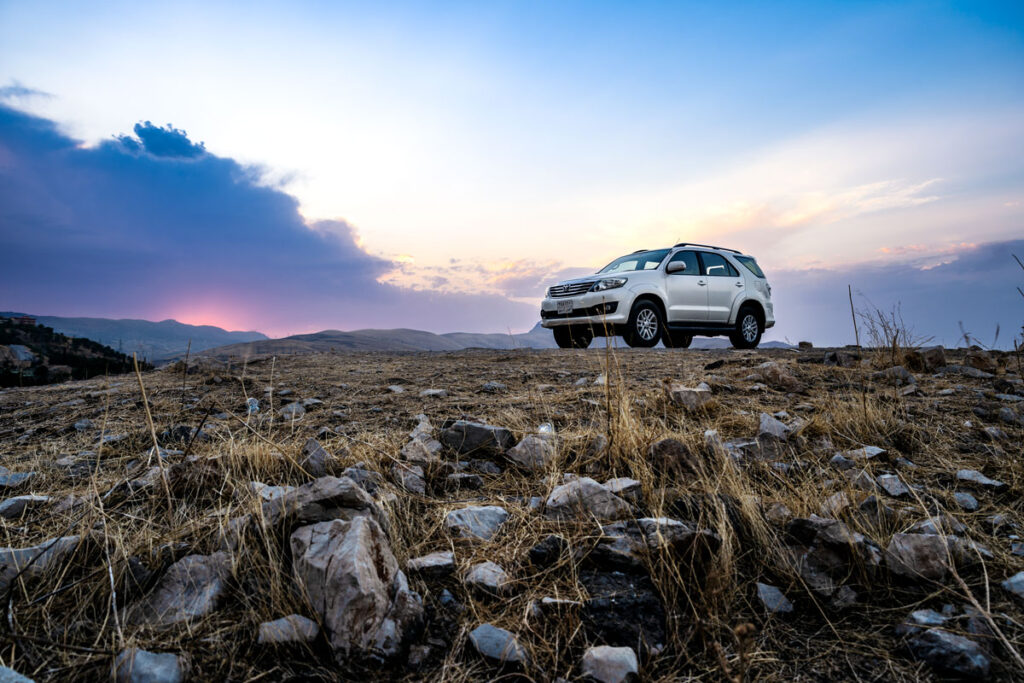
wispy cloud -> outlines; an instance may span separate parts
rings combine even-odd
[[[9,85],[4,86],[0,86],[0,101],[11,101],[22,100],[30,98],[36,98],[49,99],[53,97],[51,93],[25,86],[16,80],[12,80]]]

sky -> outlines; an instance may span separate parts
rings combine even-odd
[[[773,285],[778,324],[766,338],[851,344],[847,285],[860,308],[899,309],[921,335],[956,344],[964,327],[987,343],[1007,346],[1024,318],[1023,273],[1010,254],[1024,255],[1024,10],[1020,3],[750,3],[558,2],[23,3],[0,0],[0,308],[54,315],[165,318],[282,335],[329,328],[412,327],[434,331],[518,332],[531,328],[546,284],[594,270],[622,253],[687,241],[721,244],[756,255]]]

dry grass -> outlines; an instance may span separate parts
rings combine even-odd
[[[568,555],[553,567],[538,570],[525,560],[528,550],[553,532],[566,536],[572,549],[587,550],[602,533],[598,522],[554,523],[530,510],[530,497],[545,497],[569,471],[598,479],[627,476],[642,482],[638,516],[682,518],[718,532],[723,545],[704,563],[656,553],[645,558],[651,578],[668,611],[668,647],[643,663],[644,680],[922,680],[930,671],[902,656],[891,628],[916,607],[974,603],[999,627],[991,642],[999,676],[1010,677],[1014,651],[1024,651],[1024,613],[997,584],[1022,566],[1004,537],[992,537],[985,520],[996,512],[1024,522],[1024,466],[1019,455],[1024,430],[1003,424],[1011,439],[1001,445],[981,440],[972,407],[995,402],[973,393],[988,386],[975,380],[922,377],[923,397],[904,397],[890,387],[868,383],[868,371],[799,363],[795,352],[601,351],[584,352],[471,352],[403,355],[361,354],[304,356],[258,362],[217,373],[150,372],[141,376],[149,402],[131,376],[0,393],[0,433],[4,465],[15,471],[37,471],[31,491],[52,496],[79,495],[86,502],[62,514],[51,504],[2,523],[3,545],[22,547],[65,534],[90,535],[72,561],[34,582],[18,581],[6,607],[0,660],[39,680],[105,680],[114,656],[125,646],[189,653],[198,680],[393,679],[463,681],[492,679],[499,674],[468,650],[467,633],[484,620],[518,633],[536,665],[525,673],[534,680],[574,679],[589,634],[577,609],[543,621],[530,617],[530,604],[544,596],[584,600],[580,563]],[[421,411],[439,427],[445,418],[470,417],[508,427],[521,437],[549,421],[559,435],[559,460],[546,472],[526,473],[507,467],[478,490],[416,497],[388,484],[391,546],[399,562],[435,550],[454,549],[460,572],[478,561],[494,560],[516,578],[517,592],[507,600],[469,596],[456,579],[443,584],[412,581],[428,608],[428,625],[419,642],[431,648],[421,671],[336,666],[320,646],[304,651],[268,652],[254,643],[258,623],[296,612],[314,617],[291,573],[286,539],[250,533],[234,554],[230,596],[216,614],[185,629],[156,631],[126,624],[120,609],[141,594],[131,572],[140,562],[155,573],[186,554],[214,552],[229,520],[260,509],[248,483],[299,484],[309,479],[296,464],[301,444],[325,425],[336,429],[320,441],[340,457],[337,470],[361,462],[390,482],[389,469]],[[842,490],[855,500],[865,497],[827,463],[836,450],[878,445],[918,465],[905,478],[924,487],[914,501],[889,503],[900,510],[900,521],[879,528],[850,509],[840,518],[883,548],[892,534],[943,506],[968,527],[968,535],[989,547],[994,556],[948,584],[909,588],[854,566],[850,576],[861,598],[854,608],[836,613],[813,597],[788,559],[784,531],[765,520],[764,507],[781,502],[799,517],[821,512],[825,499]],[[794,465],[787,475],[761,461],[741,466],[723,452],[707,450],[704,431],[715,428],[724,439],[755,435],[759,413],[781,410],[806,418],[799,436],[784,447],[777,460]],[[126,495],[125,484],[142,473],[155,436],[171,425],[204,422],[211,439],[189,445],[198,462],[180,466],[184,456],[169,456],[159,485]],[[511,515],[501,532],[489,543],[466,543],[450,538],[442,528],[445,513],[470,502],[501,504]],[[962,514],[952,501],[953,473],[968,466],[1010,484],[1009,494],[980,494],[981,511]],[[665,377],[694,385],[711,374],[724,384],[707,410],[689,415],[667,404],[659,386]],[[749,390],[751,369],[769,358],[788,366],[807,388],[800,394]],[[767,618],[757,604],[753,584],[758,580],[778,585],[798,607],[794,618]],[[648,445],[667,436],[681,440],[696,456],[694,468],[664,467],[648,458]],[[325,401],[295,423],[276,416],[282,397],[263,398],[268,385]],[[95,452],[92,470],[74,477],[54,464],[63,453]],[[97,448],[95,439],[69,428],[83,417],[126,439]],[[460,615],[445,611],[437,602],[444,586],[466,607]],[[508,384],[508,392],[489,396],[478,389],[491,379]],[[264,404],[260,415],[246,416],[245,400],[254,395]],[[608,439],[608,451],[594,455],[587,447],[598,434]],[[420,398],[419,389],[447,388],[445,399]],[[954,396],[938,397],[938,389],[964,385]],[[605,385],[573,385],[604,374]],[[870,362],[886,365],[888,350],[873,355]],[[409,391],[392,395],[384,387],[398,383]],[[706,372],[703,365],[721,358],[726,365]]]

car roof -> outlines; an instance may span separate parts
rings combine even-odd
[[[733,253],[739,255],[743,255],[743,252],[733,249],[710,245],[693,243],[678,243],[671,247],[673,249],[685,247],[693,247],[711,250],[724,251]]]

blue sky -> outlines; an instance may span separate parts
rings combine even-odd
[[[359,285],[384,298],[387,315],[309,294],[307,307],[241,304],[238,282],[210,281],[222,294],[217,305],[196,305],[194,292],[206,285],[202,269],[193,274],[194,287],[161,290],[149,301],[116,301],[124,315],[177,318],[285,333],[328,327],[399,326],[429,297],[449,311],[465,310],[460,296],[489,297],[471,317],[447,313],[421,326],[437,329],[519,330],[531,326],[542,285],[553,277],[601,265],[622,252],[684,239],[721,242],[754,253],[780,281],[809,272],[848,273],[930,269],[1024,235],[1024,11],[1019,3],[276,3],[0,3],[0,92],[6,107],[56,124],[56,132],[82,146],[45,160],[25,146],[16,168],[46,168],[101,153],[101,143],[131,132],[138,122],[171,123],[223,164],[171,165],[199,171],[195,182],[211,182],[207,167],[236,168],[247,183],[282,194],[293,212],[276,229],[304,244],[332,238],[329,226],[345,225],[337,264],[366,257]],[[10,243],[32,212],[91,235],[104,223],[147,222],[146,207],[111,204],[84,226],[81,212],[53,210],[83,201],[54,186],[47,202],[6,213],[0,237]],[[111,315],[92,298],[41,294],[22,280],[16,298],[1,304],[42,313]],[[253,214],[240,189],[208,230],[232,236]],[[823,336],[803,310],[793,310],[776,335]],[[268,253],[249,248],[248,263],[277,263],[273,224],[258,234]],[[104,183],[133,182],[102,164],[94,165]],[[883,294],[879,306],[899,299],[901,279]],[[148,187],[149,197],[167,197],[175,188]],[[12,123],[8,135],[27,135],[24,125]],[[278,289],[295,289],[283,275]]]

